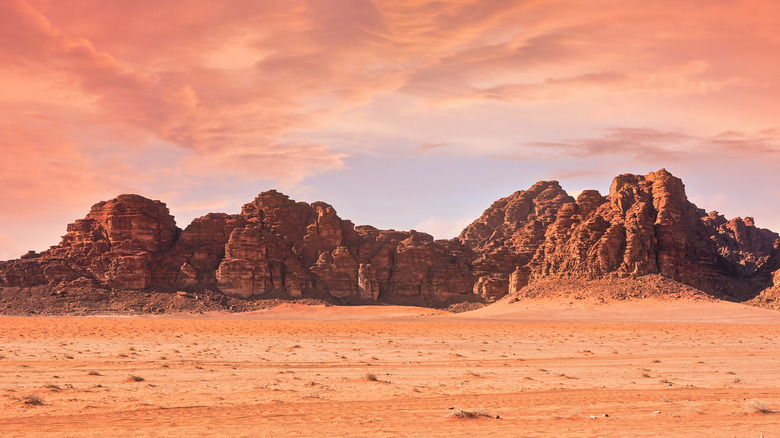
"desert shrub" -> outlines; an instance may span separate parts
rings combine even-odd
[[[775,412],[768,407],[768,406],[764,401],[760,400],[752,400],[747,402],[747,406],[748,410],[752,412],[766,414],[771,414]]]
[[[468,419],[475,419],[481,417],[493,417],[486,412],[484,408],[479,408],[475,410],[465,410],[460,407],[454,407],[452,412],[446,415],[445,418]]]
[[[24,403],[30,405],[38,406],[44,404],[43,398],[37,395],[35,395],[31,394],[24,397]]]

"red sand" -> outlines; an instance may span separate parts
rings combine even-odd
[[[775,436],[780,434],[780,414],[756,412],[757,407],[780,411],[780,313],[730,303],[648,300],[605,304],[559,301],[501,303],[471,312],[455,315],[428,309],[401,307],[327,307],[284,305],[271,310],[241,314],[209,314],[204,316],[52,318],[0,317],[0,435],[5,436],[652,436]],[[490,414],[474,419],[445,418],[454,406]],[[43,398],[42,406],[24,403],[31,394]]]

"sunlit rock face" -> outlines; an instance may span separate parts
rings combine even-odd
[[[434,240],[430,235],[415,231],[380,230],[370,226],[357,226],[339,217],[333,207],[323,202],[307,203],[295,201],[274,190],[261,193],[237,214],[209,213],[180,231],[164,203],[135,195],[125,195],[94,205],[87,216],[70,224],[60,244],[40,254],[29,253],[19,259],[0,263],[0,286],[86,286],[113,289],[177,291],[211,289],[238,298],[328,297],[344,303],[386,302],[431,305],[468,300],[493,301],[544,278],[627,278],[653,274],[684,283],[720,297],[745,301],[780,279],[780,235],[757,227],[751,217],[728,220],[714,212],[707,214],[688,201],[682,181],[663,169],[646,175],[623,174],[614,179],[607,195],[586,189],[575,198],[568,195],[556,181],[542,181],[497,201],[453,240]]]
[[[663,169],[646,175],[623,174],[615,178],[606,197],[593,190],[585,190],[575,199],[566,195],[554,181],[537,183],[528,190],[519,192],[496,202],[476,221],[464,230],[459,239],[478,254],[472,265],[481,278],[492,275],[492,282],[506,278],[508,290],[516,291],[529,282],[549,277],[578,277],[589,279],[638,276],[656,274],[699,288],[716,296],[741,300],[748,299],[769,283],[769,272],[778,265],[777,233],[756,227],[751,218],[726,220],[715,213],[707,214],[688,201],[682,181]]]

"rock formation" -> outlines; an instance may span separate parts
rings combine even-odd
[[[529,190],[498,201],[460,235],[460,239],[480,254],[475,264],[481,271],[506,274],[512,261],[518,264],[508,289],[517,290],[526,282],[551,277],[577,277],[590,280],[607,277],[634,277],[655,274],[701,289],[715,296],[738,300],[748,299],[768,284],[769,269],[777,264],[776,233],[755,227],[752,218],[727,220],[715,213],[707,214],[688,201],[682,181],[663,169],[645,176],[626,174],[614,178],[607,197],[587,189],[575,200],[567,196],[555,182],[538,183]]]
[[[60,244],[40,254],[31,252],[17,260],[0,262],[0,287],[21,287],[47,285],[54,288],[85,286],[106,289],[197,292],[211,290],[239,299],[301,297],[326,298],[346,303],[379,302],[418,304],[439,304],[467,300],[491,301],[549,279],[590,280],[605,278],[635,278],[653,274],[691,286],[718,297],[746,301],[780,280],[780,235],[757,227],[751,217],[728,220],[714,212],[708,214],[688,201],[682,181],[663,169],[647,175],[624,174],[615,178],[606,197],[593,190],[582,191],[576,199],[568,195],[556,181],[544,181],[497,201],[455,239],[435,241],[430,235],[414,231],[379,230],[370,226],[357,226],[339,217],[333,207],[323,202],[299,203],[274,190],[262,193],[237,214],[210,213],[180,231],[164,204],[135,195],[121,195],[109,201],[96,204],[85,218],[70,224]]]
[[[535,184],[528,190],[516,192],[508,197],[496,201],[475,221],[463,230],[458,239],[465,246],[477,253],[477,257],[472,263],[477,281],[474,292],[479,295],[492,297],[505,295],[509,289],[521,289],[528,281],[528,265],[540,246],[544,243],[547,228],[555,221],[559,210],[565,205],[571,204],[575,200],[562,189],[557,181],[543,181]]]
[[[451,242],[436,243],[430,235],[417,232],[382,231],[366,226],[356,228],[351,222],[340,219],[330,205],[320,202],[310,204],[293,201],[277,191],[267,191],[245,206],[239,215],[212,214],[196,219],[183,231],[178,229],[164,204],[135,195],[122,195],[110,201],[96,204],[86,218],[69,225],[61,243],[40,254],[31,253],[18,260],[0,263],[0,286],[33,286],[45,284],[61,287],[84,285],[113,289],[197,290],[216,289],[228,296],[243,298],[266,297],[330,296],[345,302],[389,302],[428,304],[456,301],[471,292],[473,283],[469,265]]]
[[[85,218],[68,225],[66,234],[59,245],[41,254],[29,253],[19,260],[4,263],[0,268],[0,286],[29,286],[41,284],[88,285],[93,284],[111,288],[142,289],[152,286],[155,271],[179,236],[179,230],[165,205],[158,201],[152,201],[137,195],[121,195],[111,201],[96,203]]]

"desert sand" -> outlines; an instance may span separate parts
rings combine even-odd
[[[285,304],[270,310],[249,313],[120,317],[0,317],[0,436],[417,436],[653,436],[772,437],[780,434],[780,407],[780,313],[725,302],[646,300],[605,304],[548,300],[497,304],[461,314],[411,307],[331,307]],[[450,416],[459,408],[479,415],[466,419]]]

